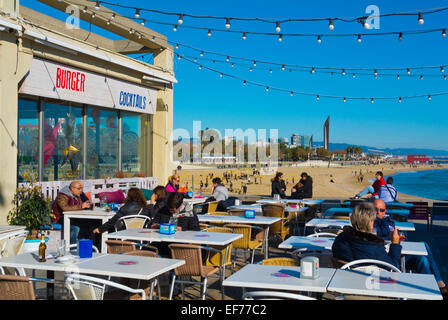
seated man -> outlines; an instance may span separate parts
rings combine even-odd
[[[433,274],[444,297],[447,297],[448,289],[443,280],[435,260],[427,243],[424,242],[428,256],[406,256],[406,269],[414,270],[418,273],[427,274]],[[375,220],[374,226],[377,236],[384,239],[389,237],[390,232],[395,229],[395,224],[386,213],[386,205],[384,201],[378,199],[374,201],[374,205],[377,212],[377,216]]]
[[[83,193],[83,186],[82,182],[78,181],[73,181],[70,185],[62,188],[58,193],[53,205],[53,213],[55,217],[52,223],[58,223],[62,225],[64,220],[62,215],[64,211],[73,211],[85,209],[90,207],[89,201],[82,202],[81,197],[82,192]],[[71,222],[70,233],[70,244],[76,243],[80,229],[80,227],[75,225]]]
[[[385,185],[380,186],[378,194],[379,198],[380,199],[384,201],[386,203],[391,203],[397,201],[397,192],[396,188],[392,185],[393,183],[393,179],[392,177],[388,177]]]
[[[376,216],[375,207],[370,203],[361,203],[354,208],[350,218],[352,226],[345,226],[342,233],[337,236],[332,247],[332,250],[334,258],[348,262],[363,259],[373,259],[386,262],[398,268],[400,267],[401,247],[399,243],[399,236],[396,227],[390,234],[391,245],[387,253],[384,240],[373,233],[374,223]]]

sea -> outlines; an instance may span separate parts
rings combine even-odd
[[[413,171],[399,172],[393,175],[394,181],[393,185],[396,187],[398,192],[411,195],[437,200],[448,200],[448,170],[442,169],[444,170],[435,170]]]

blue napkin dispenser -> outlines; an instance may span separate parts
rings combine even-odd
[[[119,204],[117,203],[110,203],[109,205],[112,211],[118,212],[119,208]]]
[[[169,234],[167,235],[175,234],[175,225],[173,224],[160,224],[160,234]]]
[[[78,242],[78,256],[81,258],[91,258],[93,253],[93,244],[92,240],[86,239],[80,239]]]
[[[255,210],[245,210],[245,218],[252,219],[256,218],[255,217]]]

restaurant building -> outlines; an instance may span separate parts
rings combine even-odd
[[[120,36],[124,40],[112,40],[82,29],[70,29],[65,22],[19,5],[18,0],[2,0],[0,4],[0,224],[5,224],[17,184],[31,177],[39,181],[83,180],[121,177],[155,177],[163,185],[172,170],[173,85],[175,81],[173,69],[173,48],[167,44],[167,38],[134,21],[117,15],[111,23],[112,10],[102,7],[96,11],[91,1],[77,1],[85,10],[79,10],[80,18]],[[153,65],[126,56],[135,53],[153,53]],[[65,1],[38,0],[64,12],[71,3]]]

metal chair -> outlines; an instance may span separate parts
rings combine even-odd
[[[341,226],[328,226],[326,227],[315,227],[313,231],[315,233],[313,234],[328,233],[332,233],[336,235],[336,236],[340,234],[343,230],[343,227]]]
[[[251,262],[253,265],[255,250],[259,248],[263,245],[263,241],[251,240],[252,229],[258,229],[262,231],[264,230],[260,227],[242,224],[228,224],[224,226],[231,229],[235,232],[243,235],[243,237],[233,242],[233,249],[241,249],[247,251],[252,252],[251,258]]]
[[[219,267],[223,269],[223,279],[225,278],[225,274],[226,266],[231,266],[231,273],[233,273],[233,264],[231,260],[232,242],[226,246],[210,246],[210,247],[221,251],[221,254],[215,253],[208,251],[208,254],[206,258],[206,266],[212,266]],[[210,227],[205,229],[201,230],[201,232],[208,232],[229,233],[235,233],[235,231],[230,228],[222,227]]]
[[[141,229],[150,224],[151,222],[151,218],[147,216],[138,214],[140,215],[131,215],[125,216],[120,218],[115,225],[115,232],[119,231],[118,230],[116,226],[121,224],[119,223],[122,222],[126,229]]]
[[[0,300],[36,300],[36,297],[33,283],[38,282],[54,283],[54,280],[49,279],[45,279],[31,278],[25,276],[7,275],[0,275]]]
[[[296,294],[283,292],[271,291],[250,291],[252,292],[247,292],[243,295],[242,299],[245,300],[317,300],[317,299],[307,296]]]
[[[72,251],[72,249],[77,249],[78,245],[77,243],[75,244],[73,244],[69,245],[69,250]],[[99,251],[97,247],[93,245],[92,246],[92,251],[96,253],[99,253]]]
[[[104,300],[106,289],[106,287],[110,287],[119,289],[128,292],[128,293],[139,294],[141,295],[141,300],[146,300],[146,292],[142,289],[133,289],[129,287],[107,280],[94,277],[77,274],[70,274],[65,277],[65,284],[67,288],[75,300]]]
[[[300,266],[300,263],[296,260],[292,258],[286,257],[280,257],[276,258],[271,258],[262,260],[259,264],[263,265],[267,265],[286,266]]]
[[[408,203],[412,203],[413,207],[409,209],[410,211],[410,215],[409,213],[408,219],[417,220],[426,220],[427,222],[427,231],[429,231],[430,223],[430,212],[428,204],[428,202],[418,201],[414,202],[406,202]]]
[[[307,238],[318,237],[325,237],[336,238],[337,236],[337,234],[328,232],[319,232],[321,233],[316,233],[308,235]]]
[[[285,215],[285,205],[281,204],[273,203],[271,204],[262,204],[262,208],[263,216],[270,217],[277,217],[281,218],[281,220],[272,224],[270,227],[269,234],[272,235],[279,235],[283,241],[290,232],[290,229],[288,225],[289,220]]]
[[[6,236],[0,237],[0,258],[3,258],[18,255],[22,248],[28,234],[28,231],[24,230],[21,231],[7,234]]]
[[[175,282],[181,283],[182,287],[182,295],[184,299],[184,284],[202,284],[202,289],[201,296],[202,300],[205,300],[207,285],[207,281],[208,277],[222,270],[213,266],[204,266],[202,263],[202,256],[201,249],[209,250],[221,253],[220,251],[209,247],[183,244],[170,244],[168,246],[171,251],[171,255],[173,259],[185,260],[185,264],[179,267],[175,268],[170,289],[169,300],[172,299]],[[176,280],[176,277],[180,277],[185,276],[191,277],[196,276],[200,276],[202,281],[200,282],[189,280]],[[224,293],[221,281],[222,299],[224,299]]]
[[[141,249],[147,249],[153,252],[154,252],[156,256],[158,253],[158,248],[148,245],[129,241],[119,240],[106,240],[107,250],[108,254],[119,254],[137,250],[137,246]]]
[[[358,270],[367,271],[388,271],[401,273],[401,270],[391,264],[388,263],[383,261],[372,259],[362,259],[358,260],[355,260],[348,263],[339,268],[343,270],[346,269]]]

